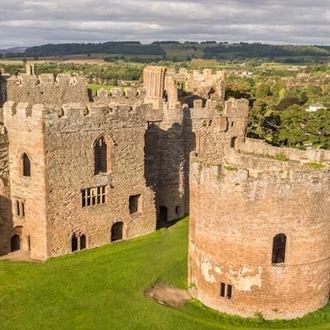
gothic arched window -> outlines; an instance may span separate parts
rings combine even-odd
[[[101,136],[95,141],[94,146],[94,158],[95,174],[107,172],[108,170],[108,155],[107,145],[105,141],[104,136]]]
[[[22,156],[22,172],[23,176],[31,176],[31,165],[30,160],[27,154],[25,152]]]

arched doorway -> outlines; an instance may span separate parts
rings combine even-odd
[[[11,252],[12,252],[20,250],[20,236],[17,234],[16,234],[12,236],[11,241]]]
[[[112,242],[123,239],[123,222],[117,222],[115,223],[114,223],[111,229],[111,242]]]

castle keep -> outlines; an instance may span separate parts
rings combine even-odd
[[[266,318],[292,318],[301,316],[322,306],[328,301],[330,281],[329,246],[330,242],[328,214],[330,210],[329,167],[314,169],[308,166],[309,162],[330,163],[329,151],[311,149],[304,151],[271,147],[261,141],[246,138],[248,100],[224,99],[224,72],[175,70],[158,67],[145,67],[143,88],[114,88],[109,92],[102,89],[94,96],[87,92],[85,78],[44,74],[37,77],[33,74],[33,67],[28,67],[27,74],[19,77],[2,78],[0,86],[4,120],[0,128],[0,253],[4,254],[21,249],[30,252],[31,258],[40,260],[106,244],[121,239],[136,237],[153,232],[158,222],[171,221],[190,213],[188,277],[189,292],[206,305],[220,311],[245,316],[261,314]]]
[[[42,74],[38,77],[33,74],[33,67],[28,66],[25,74],[15,77],[3,77],[1,84],[3,99],[3,121],[0,144],[2,201],[1,206],[1,254],[21,249],[30,252],[31,258],[40,260],[106,244],[119,239],[136,237],[150,233],[156,229],[157,221],[170,221],[181,217],[189,211],[189,154],[195,147],[195,130],[207,123],[210,116],[220,112],[224,105],[222,73],[213,74],[210,70],[190,73],[186,70],[174,71],[159,67],[147,67],[144,72],[144,85],[140,88],[113,88],[110,92],[100,89],[94,97],[87,91],[85,78],[60,74],[55,77],[51,74]]]

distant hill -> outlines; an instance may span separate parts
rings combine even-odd
[[[139,41],[133,42],[119,42],[91,43],[84,43],[80,44],[78,43],[56,44],[49,44],[27,48],[25,52],[26,56],[40,57],[49,56],[63,56],[67,55],[94,54],[100,53],[103,54],[112,54],[135,55],[166,55],[162,48],[157,45],[142,45]]]
[[[24,53],[27,48],[28,47],[13,47],[15,48],[1,49],[0,50],[0,54],[15,54]]]
[[[26,49],[20,48],[14,48],[2,51],[3,56],[8,57],[20,56],[21,57],[35,57],[68,56],[80,55],[97,56],[109,60],[119,56],[128,59],[157,59],[162,58],[172,60],[190,60],[194,58],[225,60],[263,59],[287,63],[322,62],[330,62],[330,46],[304,45],[276,45],[256,43],[233,43],[210,41],[199,42],[187,41],[182,43],[178,41],[156,41],[150,44],[142,44],[138,41],[128,41],[118,42],[110,41],[103,43],[79,43],[49,44],[38,46],[30,47]]]

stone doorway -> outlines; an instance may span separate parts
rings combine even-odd
[[[123,222],[118,222],[114,224],[113,225],[111,229],[111,242],[112,242],[123,239]]]
[[[159,220],[162,224],[162,222],[167,222],[168,220],[168,208],[166,207],[161,205],[159,208]]]
[[[20,250],[20,236],[17,234],[16,234],[12,236],[11,241],[11,252],[12,252]]]

